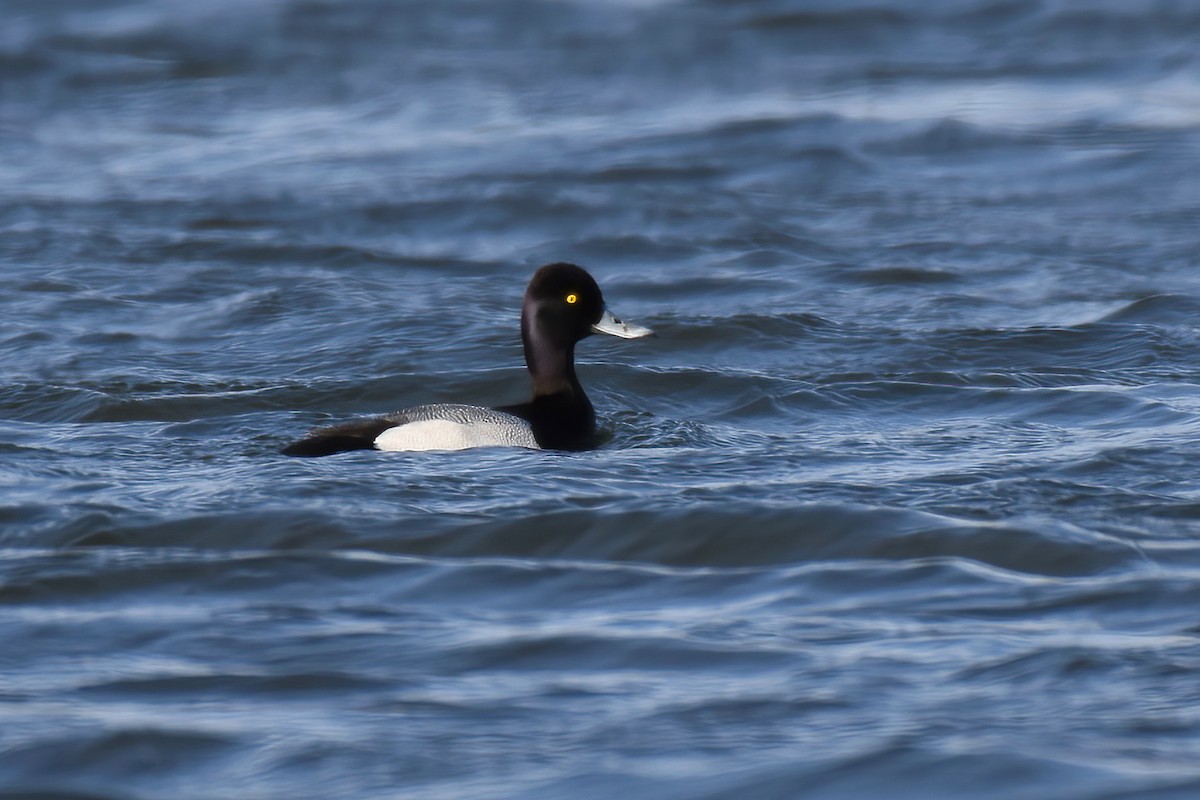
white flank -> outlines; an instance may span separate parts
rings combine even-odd
[[[463,423],[442,419],[432,419],[411,422],[387,429],[374,439],[374,446],[380,451],[404,451],[459,450],[479,447],[500,446],[521,447],[540,449],[530,430],[526,427],[509,425],[505,426],[483,423]]]

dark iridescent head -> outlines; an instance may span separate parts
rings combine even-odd
[[[573,264],[559,262],[540,267],[532,278],[525,293],[523,316],[541,336],[561,347],[569,346],[592,333],[592,327],[601,321],[605,308],[603,297],[600,288],[588,272]]]
[[[607,311],[601,290],[590,274],[579,266],[562,261],[541,267],[533,276],[526,291],[523,312],[523,319],[530,333],[536,330],[539,336],[564,349],[592,333],[602,333],[625,338],[637,338],[653,334],[649,329],[624,323]]]
[[[604,333],[629,339],[653,334],[651,330],[624,323],[607,311],[602,294],[596,282],[584,269],[572,264],[559,262],[541,267],[533,276],[526,291],[522,313],[522,336],[527,364],[532,378],[535,397],[566,393],[583,397],[574,372],[573,356],[575,343],[593,333]]]

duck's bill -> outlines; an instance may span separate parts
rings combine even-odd
[[[638,338],[655,335],[651,329],[644,327],[627,323],[612,314],[609,310],[605,309],[602,317],[598,323],[594,324],[591,328],[593,332],[615,336],[627,339]]]

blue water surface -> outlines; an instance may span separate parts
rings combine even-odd
[[[260,0],[5,0],[0,35],[0,797],[69,799],[448,798],[1196,798],[1200,789],[1200,47],[1200,6],[1188,0],[975,0],[935,2],[801,0]],[[578,371],[600,414],[605,444],[585,454],[496,449],[287,459],[278,450],[312,427],[426,402],[518,403],[528,396],[518,325],[523,286],[539,264],[562,259],[589,267],[617,314],[658,330],[655,340],[581,342]]]

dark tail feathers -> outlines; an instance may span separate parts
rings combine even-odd
[[[301,457],[317,457],[355,450],[374,449],[373,441],[354,436],[344,435],[315,435],[288,445],[281,451],[283,455]]]
[[[348,451],[374,449],[374,439],[386,429],[393,427],[396,423],[386,419],[367,419],[314,431],[307,437],[289,445],[281,451],[284,455],[300,457],[320,457]]]

